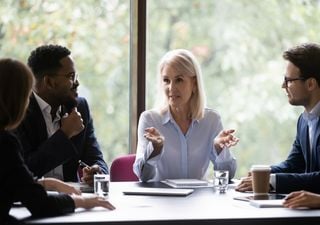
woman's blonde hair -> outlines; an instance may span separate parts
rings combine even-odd
[[[20,61],[8,58],[0,59],[0,130],[11,130],[17,127],[22,120],[24,116],[27,107],[28,101],[33,83],[34,78],[32,73],[30,69],[24,64]]]
[[[190,115],[192,119],[202,119],[204,115],[204,109],[206,102],[205,92],[203,87],[202,74],[200,66],[194,55],[190,51],[183,49],[176,49],[168,52],[163,56],[158,65],[158,96],[156,104],[156,109],[157,107],[161,114],[169,109],[168,100],[163,91],[161,87],[161,73],[165,66],[169,66],[180,72],[182,74],[191,76],[196,78],[196,88],[191,97],[190,102],[191,115]]]

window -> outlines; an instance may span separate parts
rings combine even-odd
[[[1,0],[0,5],[0,56],[17,58],[25,62],[31,50],[42,44],[53,43],[67,46],[72,52],[80,78],[79,94],[87,98],[91,109],[97,136],[103,150],[105,159],[109,164],[117,155],[124,154],[134,150],[135,137],[129,136],[129,131],[134,136],[135,126],[128,126],[135,123],[140,111],[144,109],[144,96],[138,93],[144,93],[144,78],[146,82],[146,109],[151,108],[155,99],[156,77],[156,68],[158,61],[166,51],[176,48],[187,48],[194,52],[201,64],[204,76],[208,106],[215,109],[220,113],[225,128],[236,128],[240,143],[232,150],[238,161],[238,169],[237,176],[245,176],[252,163],[271,164],[279,162],[287,156],[294,138],[297,117],[303,108],[290,106],[281,87],[284,62],[281,56],[283,50],[298,43],[310,41],[318,41],[318,18],[320,13],[318,1],[308,0],[301,1],[293,0],[237,0],[174,0],[88,0],[84,1],[74,0],[29,0]],[[146,51],[138,44],[135,48],[141,53],[134,55],[130,46],[131,37],[136,38],[135,42],[145,42],[138,33],[130,33],[132,22],[136,17],[132,13],[132,6],[136,7],[137,2],[147,3],[147,9],[146,30]],[[131,59],[137,60],[138,67],[130,66]],[[146,61],[146,78],[144,72],[144,57]],[[136,100],[131,93],[136,93],[140,100]],[[145,32],[143,25],[137,30]],[[138,14],[145,13],[143,9]]]
[[[297,117],[304,110],[300,107],[294,107],[289,104],[286,96],[281,87],[285,65],[282,55],[284,50],[298,43],[310,41],[318,41],[318,27],[317,16],[320,12],[318,1],[246,0],[235,1],[231,0],[218,1],[206,0],[181,0],[169,1],[147,0],[147,70],[146,74],[147,90],[147,109],[152,108],[155,95],[157,67],[158,60],[169,50],[177,48],[185,48],[190,50],[194,53],[201,64],[204,77],[208,106],[215,109],[220,113],[225,128],[236,128],[240,143],[232,150],[238,161],[237,177],[246,175],[251,164],[275,164],[285,159],[292,145],[295,135]]]
[[[2,0],[0,4],[1,23],[0,28],[0,38],[1,56],[17,58],[25,62],[31,51],[36,47],[42,44],[59,44],[67,47],[71,50],[80,78],[79,94],[87,98],[90,106],[97,137],[103,151],[105,159],[109,164],[115,156],[128,153],[129,135],[129,89],[130,23],[130,1],[106,0],[88,0],[84,1],[72,0],[50,0],[42,1],[34,0],[30,1]]]

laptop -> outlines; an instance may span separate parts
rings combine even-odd
[[[148,188],[140,187],[138,188],[133,188],[125,190],[122,192],[126,195],[144,195],[163,196],[187,196],[193,193],[194,189],[182,189],[164,188]]]

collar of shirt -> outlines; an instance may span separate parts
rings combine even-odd
[[[162,119],[162,123],[163,125],[171,121],[172,123],[174,120],[174,123],[176,123],[171,113],[169,109],[167,110],[163,113]],[[195,122],[199,122],[198,120],[194,119],[192,119],[191,125],[192,127]]]
[[[319,118],[320,114],[320,100],[309,113],[308,111],[307,113],[306,109],[303,113],[303,118],[306,120],[311,121],[315,119]]]
[[[42,113],[45,118],[50,118],[52,121],[51,112],[51,106],[44,100],[34,92],[35,97],[38,103]],[[55,122],[61,119],[61,106],[59,106],[58,111],[57,109],[56,115],[53,121],[54,122]]]

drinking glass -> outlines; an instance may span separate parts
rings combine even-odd
[[[94,193],[98,195],[99,196],[106,197],[108,195],[109,191],[109,185],[110,179],[109,175],[105,174],[95,174],[94,177]]]
[[[216,170],[215,169],[214,174],[213,182],[215,190],[218,190],[220,194],[221,193],[225,193],[227,189],[229,180],[229,171],[227,170]]]

